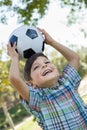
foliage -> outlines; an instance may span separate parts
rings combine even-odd
[[[79,10],[80,8],[81,10],[83,3],[86,8],[87,6],[87,0],[61,0],[62,7],[64,5],[69,6],[67,5],[72,6],[70,7],[74,10],[76,10],[74,9],[78,7]]]
[[[2,57],[4,56],[2,55],[6,52],[5,51],[3,46],[0,51],[0,108],[2,108],[5,115],[6,116],[5,123],[7,122],[7,118],[8,120],[7,126],[9,122],[9,124],[13,129],[14,127],[14,125],[9,112],[8,113],[8,108],[12,106],[13,105],[9,102],[15,101],[13,100],[17,98],[17,96],[15,94],[15,90],[12,88],[8,79],[9,72],[9,68],[11,63],[10,64],[11,61],[10,60],[4,61]],[[17,116],[19,114],[15,113],[14,112],[13,116]],[[2,124],[4,125],[3,122]]]
[[[29,117],[30,116],[21,104],[20,103],[18,104],[14,107],[10,109],[9,108],[9,113],[10,113],[13,120],[14,124],[16,124],[22,121],[24,121],[22,120],[26,117]],[[1,112],[0,113],[0,129],[4,129],[5,127],[9,127],[9,125],[4,114]]]
[[[6,103],[7,102],[9,101],[7,100],[11,100],[9,102],[13,100],[12,97],[12,95],[15,96],[14,98],[16,98],[15,94],[15,91],[12,87],[8,79],[10,64],[11,64],[11,60],[8,59],[8,57],[6,57],[6,60],[2,60],[4,59],[2,58],[6,50],[7,49],[2,46],[0,50],[0,107],[1,105],[1,101],[2,103],[4,99]],[[20,66],[21,73],[23,73],[23,70],[24,62],[21,61]],[[22,76],[23,78],[23,75]]]
[[[80,16],[79,15],[82,10],[83,13],[83,9],[87,8],[87,0],[59,0],[61,1],[61,5],[62,7],[66,7],[70,9],[70,11],[68,17],[68,23],[67,24],[69,25],[73,23],[77,23],[76,22],[79,18]],[[83,16],[82,15],[82,17],[83,17]]]
[[[8,94],[8,93],[13,91],[11,87],[10,86],[9,80],[7,80],[8,78],[8,70],[9,64],[7,62],[3,61],[0,61],[0,100],[2,97],[6,97]],[[0,51],[0,55],[2,58],[3,47],[2,50]],[[1,60],[1,57],[0,59]]]
[[[0,3],[1,9],[0,13],[1,11],[1,19],[2,23],[6,23],[8,16],[8,14],[6,17],[6,12],[9,12],[10,15],[13,16],[16,14],[17,14],[18,22],[21,22],[25,24],[31,24],[29,23],[34,24],[36,24],[39,18],[43,17],[45,15],[47,7],[48,7],[49,1],[50,0],[44,0],[43,2],[40,0],[15,0],[17,1],[9,0],[1,0]]]
[[[44,1],[38,0],[14,0],[16,1],[10,0],[1,0],[0,3],[0,10],[1,16],[0,14],[1,20],[2,23],[6,23],[8,19],[9,18],[7,17],[11,17],[16,15],[19,23],[30,24],[36,25],[37,24],[39,19],[43,17],[46,13],[49,6],[50,2],[52,2],[52,0],[42,0]],[[68,17],[68,22],[69,24],[74,23],[78,19],[79,15],[78,15],[81,10],[81,9],[86,8],[87,8],[87,0],[60,0],[60,4],[62,8],[66,7],[70,9],[70,11]],[[59,4],[59,1],[57,1],[55,2]],[[10,16],[9,15],[10,13]]]
[[[86,76],[87,76],[87,55],[86,51],[87,53],[87,48],[82,48],[82,49],[77,51],[77,52],[79,55],[81,60],[80,61],[79,70],[79,74],[80,74],[82,78]]]

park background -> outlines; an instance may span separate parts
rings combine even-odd
[[[1,0],[0,3],[0,9],[1,7],[0,14],[0,64],[0,130],[11,130],[9,129],[16,130],[41,130],[41,129],[38,125],[33,116],[26,111],[21,104],[20,101],[18,93],[13,89],[8,80],[8,76],[10,64],[11,63],[10,59],[7,55],[7,52],[6,47],[10,33],[16,28],[24,24],[34,25],[45,29],[57,40],[63,44],[69,47],[75,51],[79,54],[81,60],[79,68],[79,72],[82,78],[81,84],[80,84],[78,92],[79,92],[85,103],[87,103],[87,4],[86,0],[80,1],[82,0],[75,0],[77,1],[71,0],[43,0],[45,1],[37,0]],[[45,51],[44,53],[49,56],[49,57],[55,65],[57,65],[61,73],[61,71],[63,66],[66,64],[66,60],[58,53],[52,48],[48,46],[45,46]],[[24,62],[22,60],[20,63],[21,74],[23,71]]]

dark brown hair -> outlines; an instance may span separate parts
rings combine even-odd
[[[41,56],[44,57],[46,57],[48,60],[47,56],[42,53],[37,53],[33,54],[30,58],[28,58],[25,64],[24,71],[24,77],[26,81],[29,81],[31,78],[31,69],[32,65],[37,58]]]

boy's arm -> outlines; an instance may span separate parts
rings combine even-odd
[[[12,61],[10,68],[9,75],[9,79],[11,83],[14,87],[25,100],[29,101],[29,91],[28,87],[24,81],[21,77],[20,75],[19,64],[19,59],[18,55],[15,50],[15,47],[11,47],[9,43],[7,46],[8,51],[8,55],[11,57]]]
[[[54,40],[54,41],[51,42],[51,46],[53,47],[61,53],[67,60],[69,64],[73,66],[76,70],[78,70],[80,58],[79,57],[77,54],[77,53],[74,52],[74,51],[63,45]]]
[[[58,51],[67,59],[68,63],[72,65],[77,71],[79,66],[79,61],[80,59],[78,55],[72,50],[61,44],[56,41],[43,29],[38,28],[42,33],[45,37],[45,40],[46,44],[50,45],[56,49]]]

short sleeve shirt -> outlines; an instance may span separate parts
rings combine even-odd
[[[63,70],[62,74],[59,78],[58,80],[58,84],[54,87],[56,88],[48,88],[42,89],[44,88],[36,89],[35,89],[31,86],[29,86],[30,96],[30,101],[27,105],[26,101],[23,101],[23,103],[26,109],[30,112],[36,117],[37,121],[39,124],[43,129],[44,130],[87,130],[87,107],[79,95],[77,90],[81,80],[81,78],[77,72],[72,66],[68,64]]]

